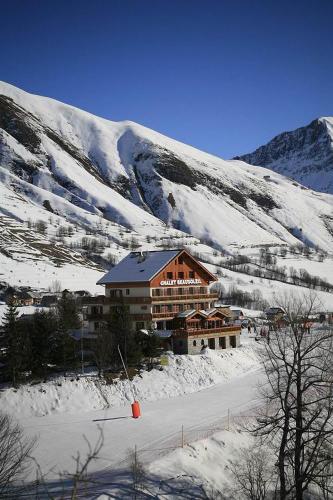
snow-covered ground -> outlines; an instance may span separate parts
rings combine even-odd
[[[60,413],[74,414],[107,408],[113,408],[128,405],[133,399],[133,391],[138,401],[153,401],[172,398],[196,392],[217,384],[222,383],[258,369],[258,359],[253,347],[253,339],[248,339],[238,350],[212,351],[208,349],[206,354],[193,356],[189,355],[175,355],[170,353],[168,357],[169,365],[150,371],[143,371],[130,382],[126,380],[117,380],[110,385],[101,381],[95,376],[76,377],[70,378],[58,377],[48,382],[31,385],[23,385],[16,389],[9,388],[0,392],[0,405],[8,412],[14,415],[19,413],[22,417],[43,416]]]
[[[247,448],[251,446],[253,441],[249,433],[242,432],[236,422],[232,422],[229,428],[215,433],[213,436],[186,444],[185,448],[179,448],[171,452],[165,456],[152,462],[148,467],[148,477],[153,478],[158,478],[161,483],[165,482],[163,488],[155,485],[154,490],[157,494],[163,491],[170,492],[169,499],[177,499],[177,493],[187,480],[193,489],[193,497],[200,494],[202,486],[204,492],[208,495],[213,498],[220,492],[227,494],[227,488],[232,486],[233,479],[230,469],[230,465],[229,461],[235,459],[240,448]]]
[[[104,435],[104,445],[99,461],[93,464],[91,471],[100,471],[121,465],[130,448],[136,444],[139,449],[156,449],[158,453],[149,455],[149,462],[160,455],[159,449],[171,446],[178,446],[182,424],[188,436],[198,436],[196,430],[212,427],[225,418],[229,409],[235,415],[254,405],[257,397],[256,386],[261,377],[260,365],[255,351],[257,347],[253,339],[244,339],[244,346],[238,349],[224,351],[220,353],[209,351],[205,355],[189,356],[171,356],[169,365],[162,371],[154,370],[134,379],[133,386],[142,409],[142,417],[137,420],[131,418],[131,408],[132,396],[128,382],[120,381],[114,386],[99,386],[87,377],[74,382],[61,380],[23,388],[2,390],[0,397],[1,408],[17,418],[28,434],[38,436],[38,445],[34,455],[44,471],[51,469],[48,478],[56,478],[59,470],[71,470],[73,466],[72,456],[79,450],[83,455],[87,448],[83,435],[93,444],[98,436],[98,426],[102,427]]]
[[[296,244],[302,241],[317,245],[330,253],[332,246],[331,221],[333,196],[305,189],[289,179],[267,169],[250,165],[240,161],[227,161],[186,145],[132,122],[112,122],[48,98],[32,95],[1,81],[0,93],[14,100],[3,99],[10,113],[31,132],[36,142],[35,149],[26,143],[19,142],[20,137],[14,132],[2,131],[3,157],[0,173],[0,179],[4,186],[21,197],[20,207],[7,212],[8,217],[29,210],[29,203],[43,208],[46,199],[57,213],[74,222],[90,225],[93,217],[106,218],[140,233],[153,236],[163,229],[164,223],[182,230],[200,239],[213,241],[220,247]],[[31,169],[37,171],[31,183],[27,174]],[[14,162],[24,165],[22,171],[12,168]]]

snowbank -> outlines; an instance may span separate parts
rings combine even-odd
[[[237,349],[218,352],[208,350],[206,354],[193,356],[189,355],[182,356],[169,354],[169,365],[160,370],[155,369],[149,372],[143,371],[133,379],[132,385],[136,396],[140,401],[150,401],[174,397],[195,392],[211,386],[243,375],[259,368],[259,362],[253,341]],[[75,413],[111,407],[122,406],[133,400],[130,383],[126,380],[118,380],[110,386],[94,377],[88,376],[77,379],[67,379],[60,377],[46,383],[22,386],[17,389],[3,389],[0,393],[0,405],[2,410],[23,417],[49,415],[55,413]]]
[[[217,498],[220,491],[227,493],[226,487],[231,486],[232,482],[232,477],[229,470],[229,460],[233,459],[240,448],[248,448],[253,442],[252,437],[247,433],[234,429],[219,432],[210,437],[185,446],[184,448],[179,448],[162,458],[151,463],[148,470],[153,477],[158,477],[161,485],[164,479],[168,484],[173,486],[175,493],[178,485],[184,486],[186,480],[189,481],[194,493],[200,492],[200,484],[211,497],[215,493]],[[177,498],[177,492],[176,494],[170,498]],[[180,481],[183,477],[184,482]]]

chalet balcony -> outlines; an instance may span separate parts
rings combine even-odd
[[[216,300],[220,297],[217,293],[205,293],[203,294],[193,294],[171,295],[164,295],[160,296],[154,295],[156,296],[151,297],[153,303],[160,302],[178,302],[176,301],[185,302],[190,302],[194,300],[199,299],[207,301]]]
[[[162,319],[172,319],[180,312],[172,311],[168,311],[166,312],[158,312],[160,313],[153,312],[152,316],[153,318],[153,320]]]
[[[177,337],[199,336],[220,333],[222,337],[224,333],[225,334],[240,334],[240,326],[234,325],[229,325],[227,326],[223,326],[216,328],[194,329],[177,329],[173,330],[173,336]]]
[[[170,295],[166,295],[147,297],[113,296],[108,297],[104,296],[90,297],[84,299],[83,302],[84,305],[96,305],[127,304],[146,304],[157,303],[180,302],[191,302],[194,300],[199,300],[210,301],[217,300],[220,296],[216,293],[203,293],[199,294],[192,294]]]
[[[84,305],[101,305],[124,304],[152,304],[152,297],[140,297],[118,296],[107,297],[105,296],[99,296],[97,297],[90,297],[84,300]]]

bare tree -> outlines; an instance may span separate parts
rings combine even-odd
[[[332,460],[333,432],[333,331],[311,329],[310,319],[316,308],[318,300],[314,294],[300,296],[285,296],[279,299],[278,304],[285,312],[286,326],[275,327],[270,336],[270,342],[264,345],[263,362],[266,380],[261,390],[266,402],[267,411],[259,416],[254,430],[256,434],[266,439],[275,451],[279,482],[279,499],[291,498],[302,500],[305,492],[317,487],[323,488],[323,484],[330,484],[329,478],[333,478],[330,465]]]
[[[83,459],[78,451],[73,459],[75,464],[75,472],[66,472],[59,474],[60,484],[57,485],[56,491],[53,495],[52,488],[48,484],[39,464],[35,461],[37,469],[37,479],[35,487],[36,498],[48,498],[49,500],[66,499],[75,500],[81,497],[81,493],[86,494],[88,490],[97,490],[101,482],[92,475],[89,475],[89,467],[91,463],[99,458],[100,452],[104,444],[104,436],[101,427],[97,427],[100,431],[94,447],[84,435],[83,438],[87,444],[88,450]],[[62,490],[60,494],[60,487]]]
[[[62,290],[62,285],[60,281],[58,280],[54,280],[49,287],[49,291],[56,293],[60,293]]]
[[[236,459],[229,461],[229,468],[233,477],[234,486],[230,495],[238,500],[242,499],[251,500],[265,500],[268,496],[274,487],[274,481],[272,472],[271,459],[269,452],[265,447],[255,445],[249,448],[241,448]]]
[[[129,451],[128,459],[131,477],[132,489],[133,494],[132,495],[132,499],[137,499],[145,485],[147,475],[147,471],[146,471],[144,466],[138,455],[137,449],[135,446],[134,450]]]
[[[23,487],[23,482],[27,475],[32,464],[30,457],[36,443],[36,439],[25,438],[21,427],[17,424],[6,414],[0,412],[0,498],[14,498],[10,492],[11,488],[15,486],[15,494],[21,491]]]
[[[98,328],[95,333],[95,337],[93,342],[90,347],[93,357],[95,363],[98,370],[98,377],[101,378],[105,369],[111,365],[112,361],[112,356],[114,348],[114,344],[113,339],[111,333],[105,324],[101,322],[99,322]]]

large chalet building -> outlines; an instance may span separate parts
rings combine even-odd
[[[218,297],[216,293],[210,291],[210,285],[218,279],[185,250],[162,250],[164,251],[132,252],[100,279],[96,284],[105,285],[105,295],[84,299],[90,331],[96,331],[111,311],[112,307],[121,304],[127,305],[134,330],[155,330],[162,337],[169,339],[169,347],[177,354],[199,353],[204,346],[214,349],[222,349],[239,346],[240,327],[232,324],[230,310],[221,308],[215,308],[214,304]]]

